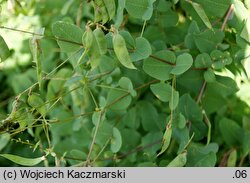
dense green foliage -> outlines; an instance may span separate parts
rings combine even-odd
[[[250,166],[250,83],[248,77],[250,73],[249,61],[250,51],[250,0],[192,0],[52,0],[1,0],[0,35],[0,121],[0,166],[7,166],[164,166]]]

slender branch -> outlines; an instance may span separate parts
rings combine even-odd
[[[30,34],[34,36],[40,36],[45,38],[46,39],[51,39],[53,40],[66,42],[74,44],[81,46],[83,46],[83,44],[81,43],[72,41],[65,39],[57,37],[42,35],[44,34],[38,34],[33,32],[27,31],[22,30],[8,27],[2,26],[0,26],[0,29],[4,29],[14,31],[23,33]]]
[[[206,82],[205,79],[202,85],[201,89],[199,93],[199,95],[196,102],[199,103],[200,103],[202,97],[204,93],[206,85]]]
[[[221,27],[221,31],[223,31],[224,30],[226,25],[232,14],[234,10],[234,6],[232,3],[228,10],[222,25]]]
[[[148,56],[150,57],[157,60],[158,61],[165,63],[173,66],[177,65],[173,63],[165,60],[153,55]]]
[[[95,127],[95,129],[92,141],[90,146],[89,153],[88,153],[86,161],[85,166],[89,166],[90,165],[90,161],[91,155],[94,147],[94,143],[95,144],[98,131],[101,121],[103,113],[103,111],[100,111],[100,113],[97,123]]]
[[[143,24],[143,25],[140,37],[142,37],[146,26],[146,21],[147,23],[146,19]]]

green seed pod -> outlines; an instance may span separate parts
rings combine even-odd
[[[227,161],[227,166],[230,167],[235,167],[237,162],[237,151],[234,149],[230,154]]]
[[[105,35],[102,30],[101,28],[98,28],[94,30],[93,33],[97,43],[99,50],[100,54],[105,54],[107,51],[107,41]]]
[[[157,156],[159,156],[165,152],[168,148],[170,144],[172,135],[172,128],[170,124],[169,123],[163,137],[163,143],[161,151],[159,152]]]
[[[93,41],[94,37],[93,32],[90,27],[87,26],[86,28],[86,32],[84,33],[82,38],[82,42],[86,50],[89,50],[91,48]]]
[[[187,160],[187,153],[186,151],[180,154],[171,161],[168,165],[168,167],[182,167],[186,164]]]
[[[96,3],[94,2],[96,1],[92,1],[92,2],[94,9],[94,18],[95,22],[98,22],[102,20],[102,15],[100,9]]]
[[[129,55],[128,51],[126,47],[126,44],[124,39],[119,33],[113,35],[113,45],[114,51],[118,59],[122,65],[130,69],[136,69],[136,68],[133,64]]]
[[[103,24],[107,22],[109,20],[109,16],[107,10],[103,1],[104,0],[94,0],[95,5],[96,4],[98,12],[99,11],[100,11],[102,22]]]
[[[115,16],[115,12],[116,8],[115,1],[113,0],[103,0],[104,3],[109,16],[109,20],[110,20]]]

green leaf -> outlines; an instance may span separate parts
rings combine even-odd
[[[223,52],[219,50],[213,50],[210,55],[213,61],[212,67],[215,69],[221,69],[225,67],[225,66],[230,64],[232,63],[232,59],[229,53],[227,52]]]
[[[189,26],[188,30],[188,34],[185,36],[185,40],[184,40],[186,47],[190,49],[190,50],[195,49],[196,49],[195,39],[194,41],[194,39],[195,35],[200,33],[200,30],[198,26],[196,21],[192,21]]]
[[[227,118],[224,118],[219,121],[219,126],[221,134],[223,138],[226,143],[227,144],[232,147],[237,146],[242,143],[243,139],[242,129],[236,122],[232,120]]]
[[[80,150],[76,149],[72,149],[70,152],[70,156],[74,157],[75,159],[79,158],[79,160],[74,160],[74,164],[81,163],[80,159],[84,159],[87,158],[87,154],[84,152]]]
[[[236,166],[237,160],[237,151],[235,148],[230,154],[227,161],[227,167],[236,167],[237,165]]]
[[[163,50],[154,54],[154,57],[151,57],[143,61],[143,70],[149,75],[157,79],[164,81],[171,79],[170,71],[171,71],[173,67],[170,63],[174,64],[176,59],[175,54],[172,52],[167,50]]]
[[[7,145],[9,141],[11,136],[10,135],[9,133],[4,133],[0,135],[0,151]]]
[[[195,61],[195,62],[194,64],[196,68],[206,68],[211,66],[212,65],[212,61],[209,55],[210,54],[204,53],[199,54],[196,58]]]
[[[113,58],[112,60],[112,58],[105,55],[102,55],[100,59],[99,69],[101,73],[107,73],[112,72],[115,68],[115,62]]]
[[[96,126],[97,126],[99,122],[104,120],[104,116],[101,111],[95,111],[92,116],[92,123]]]
[[[187,161],[187,152],[184,152],[180,154],[171,161],[167,166],[168,167],[181,167],[185,166],[185,165]]]
[[[155,0],[126,0],[126,2],[125,7],[129,14],[134,17],[137,18],[145,20],[149,20],[151,18],[153,11],[153,4]]]
[[[205,30],[205,31],[198,34],[195,34],[194,37],[195,44],[198,49],[201,53],[209,53],[213,50],[216,49],[217,44],[221,43],[223,40],[225,35],[224,34],[221,30],[216,29],[212,30],[208,29],[209,30]]]
[[[189,131],[190,131],[188,127],[187,126],[183,128],[182,129],[174,127],[173,133],[173,137],[172,138],[176,140],[179,145],[177,153],[178,154],[182,153],[187,147],[186,147],[189,142],[190,144],[189,140],[190,142]],[[173,125],[175,122],[176,121],[173,121]]]
[[[127,48],[132,50],[135,49],[136,45],[135,41],[131,34],[130,33],[130,32],[124,30],[120,30],[122,31],[119,31],[119,33],[124,39],[126,43],[126,46]]]
[[[136,130],[129,128],[123,128],[121,131],[122,136],[123,140],[122,145],[122,150],[129,151],[127,150],[131,150],[131,148],[136,148],[138,144],[139,145],[141,138],[141,134],[136,131]]]
[[[55,37],[58,39],[57,42],[60,47],[62,52],[75,52],[79,50],[80,50],[82,44],[81,42],[83,34],[83,30],[78,27],[75,25],[68,23],[60,21],[53,23],[52,27],[52,31]]]
[[[208,70],[204,72],[204,78],[206,82],[211,83],[216,81],[216,78],[214,73],[212,69],[208,69]]]
[[[158,99],[164,102],[168,102],[170,100],[171,96],[172,89],[170,85],[166,83],[161,83],[163,82],[155,84],[150,85],[150,88],[151,90]]]
[[[227,100],[217,93],[212,90],[214,89],[209,89],[209,85],[207,90],[208,91],[206,91],[203,99],[202,100],[202,104],[205,110],[207,115],[208,115],[217,111],[225,106],[227,102]]]
[[[133,90],[133,86],[132,82],[129,78],[125,77],[123,77],[118,81],[120,82],[118,82],[120,87],[124,89],[127,89],[129,92],[129,90]]]
[[[218,152],[218,145],[215,143],[211,143],[205,146],[199,144],[191,143],[188,149],[187,162],[186,166],[189,167],[214,167],[217,161],[216,153]]]
[[[133,61],[137,61],[148,58],[151,55],[152,51],[150,43],[147,41],[148,40],[142,37],[138,37],[140,38],[136,38],[136,47],[134,52],[130,54],[131,60]]]
[[[179,92],[174,90],[171,92],[171,95],[169,103],[170,110],[174,110],[178,105],[179,101]]]
[[[185,128],[187,121],[185,118],[185,116],[180,113],[178,117],[178,128],[182,129]]]
[[[99,126],[97,135],[96,136],[96,144],[100,146],[101,148],[112,138],[113,130],[113,126],[108,123],[107,121],[102,121]],[[92,133],[93,136],[96,127],[94,127]]]
[[[216,81],[212,83],[208,83],[207,88],[208,92],[216,93],[223,97],[226,97],[235,93],[239,90],[238,89],[236,82],[233,79],[229,77],[221,76],[217,75],[216,77]]]
[[[146,135],[141,138],[141,147],[144,147],[148,145],[148,144],[152,144],[153,145],[149,147],[144,150],[145,155],[148,157],[149,161],[153,162],[152,161],[156,158],[157,151],[161,148],[161,145],[159,143],[155,143],[157,142],[162,138],[163,134],[161,131],[157,131],[155,132],[147,133]]]
[[[166,12],[171,9],[172,3],[168,1],[163,0],[159,0],[159,1],[156,8],[157,11],[162,13],[165,12]]]
[[[122,23],[123,21],[123,12],[125,8],[125,1],[123,0],[118,0],[118,5],[117,9],[116,18],[115,25],[114,25],[116,29],[118,29]]]
[[[210,29],[212,29],[212,26],[203,8],[200,4],[193,2],[191,2],[192,5],[195,10],[199,16],[202,20],[205,25]]]
[[[163,136],[162,144],[162,148],[161,151],[156,155],[159,156],[165,152],[168,148],[170,144],[172,135],[172,129],[171,124],[168,124],[165,132]]]
[[[202,118],[202,113],[200,108],[198,104],[193,100],[189,94],[184,94],[180,99],[179,105],[178,109],[179,107],[180,112],[184,115],[186,120],[191,121],[201,121],[203,117]]]
[[[20,156],[9,154],[0,154],[0,156],[1,156],[17,164],[25,166],[33,166],[38,164],[42,161],[46,159],[45,158],[44,156],[36,158],[25,158]]]
[[[114,51],[118,59],[122,65],[130,69],[136,69],[136,68],[133,64],[129,55],[128,51],[126,47],[126,44],[124,39],[119,33],[113,35],[113,45]]]
[[[132,129],[138,129],[140,125],[140,124],[137,108],[135,107],[133,107],[129,109],[124,117],[123,116],[122,123],[124,124],[128,127]]]
[[[180,55],[177,57],[176,66],[171,70],[171,74],[178,75],[182,74],[188,70],[192,65],[193,61],[193,59],[191,55],[187,53],[183,53],[185,54]]]
[[[207,15],[210,16],[215,16],[221,18],[225,15],[227,10],[228,10],[229,7],[232,2],[231,0],[215,0],[217,1],[211,0],[196,0],[196,2],[200,4],[204,9]]]
[[[159,14],[157,18],[158,18],[159,25],[164,28],[169,28],[177,25],[178,21],[179,21],[179,17],[177,13],[174,11],[170,9],[170,11],[169,9],[166,13],[162,14]],[[167,7],[163,7],[164,9]]]
[[[250,43],[250,19],[247,19],[243,28],[240,34],[240,36],[244,39],[249,43]]]
[[[113,153],[117,153],[120,149],[122,145],[122,137],[120,131],[116,128],[114,126],[113,131],[113,135],[111,141],[111,150]]]
[[[132,100],[132,98],[127,92],[118,90],[110,90],[108,94],[107,101],[107,105],[111,107],[108,107],[113,110],[125,110],[130,104]]]
[[[153,104],[149,102],[144,100],[137,103],[136,108],[137,106],[137,113],[140,118],[142,126],[145,131],[151,131],[149,132],[162,130],[162,123],[164,123],[164,120],[161,119],[161,122],[159,119],[159,115],[157,111],[157,110]]]
[[[203,72],[204,71],[194,70],[188,70],[188,71],[178,77],[177,78],[177,88],[180,87],[181,87],[183,91],[188,92],[192,92],[198,95],[204,81]]]
[[[38,111],[39,111],[40,114],[45,117],[46,115],[47,110],[46,107],[45,103],[42,98],[39,98],[41,97],[37,94],[34,93],[28,97],[28,104],[32,107],[33,107]]]
[[[131,92],[130,93],[133,97],[136,96],[136,92],[133,88],[133,86],[132,82],[129,78],[125,77],[123,77],[118,81],[120,82],[118,82],[120,87],[127,90],[129,91],[127,92]]]
[[[10,51],[5,41],[1,35],[0,36],[0,49],[1,47],[0,52],[0,60],[1,58],[0,62],[5,61],[10,55]]]
[[[216,154],[212,152],[209,153],[205,156],[204,156],[193,166],[198,167],[211,167],[215,166],[217,159]]]

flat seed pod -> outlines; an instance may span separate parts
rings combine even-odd
[[[83,44],[85,49],[88,50],[91,48],[93,41],[94,36],[93,32],[90,27],[87,26],[86,28],[86,32],[83,34],[82,41]]]
[[[109,20],[110,20],[115,16],[115,12],[116,8],[115,1],[113,0],[103,0],[104,3],[108,14],[109,16]]]
[[[186,151],[182,153],[177,156],[175,157],[177,158],[175,158],[169,163],[167,167],[181,167],[185,166],[185,165],[187,161],[187,153]]]
[[[105,35],[102,30],[101,28],[98,28],[94,30],[93,33],[97,43],[99,50],[100,54],[105,54],[107,51],[107,43]]]
[[[94,0],[94,2],[96,5],[98,9],[98,11],[100,11],[102,22],[103,24],[107,22],[109,20],[109,16],[103,0]]]
[[[126,47],[126,44],[124,39],[119,33],[113,35],[113,43],[114,51],[118,59],[122,65],[130,69],[136,69],[136,68],[133,64],[129,55],[128,51]]]

